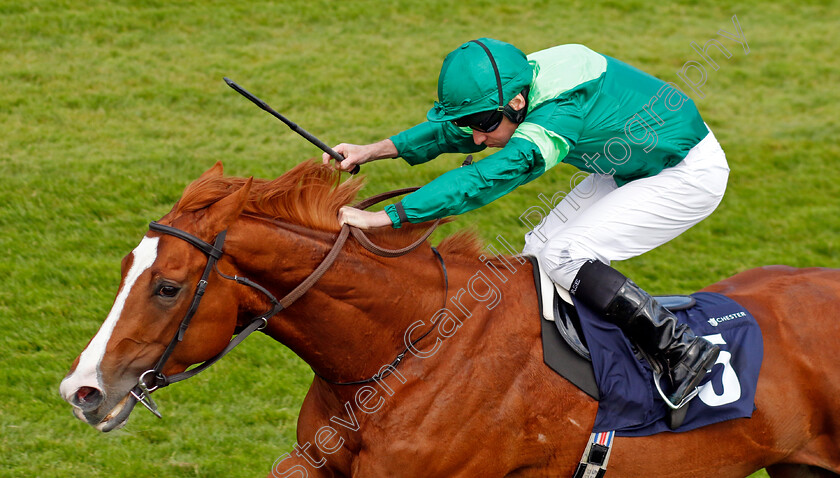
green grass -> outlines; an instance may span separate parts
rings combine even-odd
[[[689,43],[703,44],[721,28],[733,32],[730,16],[737,15],[751,49],[747,56],[736,43],[723,39],[733,58],[716,57],[721,69],[708,72],[704,98],[696,103],[726,151],[733,171],[727,197],[713,216],[679,238],[654,251],[617,266],[652,292],[689,292],[747,268],[771,263],[839,267],[838,105],[840,64],[836,58],[837,2],[601,2],[335,2],[114,1],[98,2],[0,0],[0,327],[0,477],[127,476],[212,477],[265,476],[272,462],[292,447],[297,412],[311,377],[310,369],[284,347],[262,336],[253,338],[205,374],[157,394],[165,420],[139,410],[125,430],[103,435],[74,419],[56,391],[61,378],[107,314],[119,283],[119,260],[139,242],[148,222],[166,213],[189,181],[220,159],[232,175],[274,177],[319,151],[225,86],[221,78],[228,75],[328,143],[376,141],[422,120],[434,97],[441,58],[462,41],[490,35],[514,43],[527,52],[561,43],[580,42],[672,82],[685,61],[699,59]],[[500,234],[519,244],[526,229],[516,218],[542,194],[567,188],[572,169],[560,167],[514,193],[443,228],[435,238],[469,226],[488,240]],[[413,169],[398,160],[367,165],[368,193],[421,184],[460,164],[460,156],[449,156]]]

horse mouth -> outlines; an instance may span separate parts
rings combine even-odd
[[[130,393],[129,393],[118,403],[98,422],[94,422],[83,412],[79,408],[74,408],[74,414],[81,420],[85,421],[98,430],[102,432],[108,432],[121,428],[126,424],[131,413],[137,402],[136,398]]]

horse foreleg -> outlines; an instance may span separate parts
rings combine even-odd
[[[840,475],[824,469],[812,466],[800,464],[779,464],[770,466],[765,469],[771,478],[835,478],[840,477]]]

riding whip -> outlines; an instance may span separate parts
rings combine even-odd
[[[224,81],[233,89],[251,101],[262,109],[280,120],[287,125],[291,129],[328,154],[338,162],[340,163],[345,159],[342,155],[302,128],[282,115],[251,93],[246,90],[229,78],[224,77]],[[358,164],[350,172],[350,174],[356,174],[361,170]]]

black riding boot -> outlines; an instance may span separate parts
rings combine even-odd
[[[580,270],[572,286],[572,292],[578,300],[620,327],[624,333],[640,350],[655,370],[666,373],[670,380],[672,391],[668,397],[672,404],[678,405],[695,389],[717,360],[720,349],[706,340],[695,335],[687,325],[679,324],[674,315],[633,282],[614,269],[598,261],[587,262]]]

